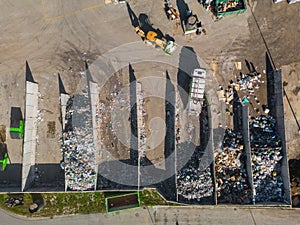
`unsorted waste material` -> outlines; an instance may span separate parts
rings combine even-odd
[[[205,160],[203,157],[203,153],[196,151],[186,165],[178,171],[177,176],[177,194],[187,200],[195,200],[199,202],[205,197],[212,197],[214,189],[213,180],[213,173],[209,162],[209,166],[204,166],[201,164],[205,164]]]
[[[217,192],[218,202],[224,203],[241,204],[247,204],[251,203],[251,188],[249,183],[247,171],[246,166],[246,153],[244,149],[242,135],[231,130],[227,129],[225,133],[222,145],[215,154],[215,164],[216,176]]]
[[[243,105],[247,105],[247,104],[251,105],[251,110],[254,115],[260,115],[264,113],[267,114],[269,113],[268,107],[264,105],[261,105],[260,99],[258,97],[255,92],[259,91],[258,90],[264,82],[261,74],[257,71],[252,62],[247,66],[250,72],[246,73],[240,72],[236,79],[229,81],[227,86],[224,87],[220,84],[218,90],[218,95],[220,99],[226,102],[229,107],[226,109],[226,113],[231,116],[233,116],[232,107],[232,103],[239,97]],[[235,96],[235,93],[238,93],[238,96]]]
[[[177,188],[178,194],[189,200],[194,200],[201,201],[201,198],[205,197],[209,197],[213,195],[213,190],[212,173],[210,167],[207,167],[207,168],[203,170],[199,168],[195,168],[192,164],[190,164],[178,172],[177,177]]]
[[[200,203],[207,202],[212,203],[215,201],[213,199],[215,187],[213,179],[214,176],[213,171],[213,156],[212,152],[206,151],[204,150],[206,145],[205,146],[204,141],[203,137],[203,145],[199,148],[195,148],[192,155],[187,163],[177,171],[177,191],[178,197],[180,201],[187,202]],[[186,129],[182,129],[183,121],[183,115],[180,108],[179,104],[180,100],[178,95],[176,101],[175,116],[175,132],[177,151],[177,161],[183,162],[182,161],[181,157],[186,158],[185,151],[189,151],[194,148],[192,142],[188,141],[188,142],[182,141],[186,138],[189,140],[193,140],[193,129],[195,129],[194,125],[190,123],[188,124]],[[206,118],[208,114],[202,115],[207,109],[203,106],[201,116],[201,120],[206,120],[206,125],[203,125],[202,129],[208,129],[204,132],[209,132],[208,127],[207,120]]]
[[[254,118],[250,124],[251,138],[251,149],[252,159],[253,177],[255,193],[255,202],[265,202],[269,201],[282,202],[283,200],[283,180],[281,176],[281,162],[283,157],[282,152],[282,144],[280,140],[275,132],[275,126],[276,122],[274,118],[270,116],[261,116]]]
[[[263,79],[262,81],[261,78],[261,74],[256,72],[252,73],[244,74],[241,74],[237,79],[237,84],[235,85],[237,89],[249,91],[251,93],[255,92],[254,91],[254,89],[258,89],[260,83],[264,83]]]
[[[65,120],[66,119],[65,129],[63,132],[62,150],[64,157],[65,179],[67,189],[75,191],[93,190],[95,186],[96,175],[95,166],[95,152],[92,125],[92,118],[90,104],[90,100],[87,92],[71,97],[67,103]]]

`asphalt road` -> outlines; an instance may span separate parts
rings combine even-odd
[[[285,224],[292,225],[300,225],[300,211],[296,209],[264,208],[255,209],[227,207],[203,207],[199,208],[185,207],[153,207],[151,208],[142,208],[127,210],[120,212],[105,214],[79,215],[61,217],[37,219],[29,219],[6,214],[3,210],[0,210],[0,225],[72,225],[82,224],[89,225],[94,225],[98,224],[105,225],[119,225],[123,224],[138,225],[205,225],[222,225],[235,225],[233,224],[242,225],[281,225]]]

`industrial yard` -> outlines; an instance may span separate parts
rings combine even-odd
[[[37,192],[130,191],[136,193],[154,187],[169,204],[273,206],[299,206],[300,180],[295,169],[300,162],[299,139],[299,74],[300,52],[299,24],[294,17],[300,14],[300,3],[264,1],[201,1],[191,0],[149,1],[145,0],[113,1],[94,0],[80,1],[43,0],[38,3],[30,0],[19,4],[7,2],[1,4],[1,23],[3,27],[0,48],[0,88],[0,139],[1,143],[0,156],[0,192],[7,193]],[[138,195],[123,200],[109,199],[112,208],[125,208],[126,201],[137,207],[140,201]]]

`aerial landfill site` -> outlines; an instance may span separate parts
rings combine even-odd
[[[1,114],[0,125],[1,142],[0,149],[0,192],[75,192],[92,191],[137,192],[154,187],[167,202],[182,204],[209,205],[292,206],[293,188],[300,186],[300,180],[289,172],[289,159],[296,159],[299,151],[296,139],[300,128],[290,126],[291,120],[297,123],[297,96],[300,89],[295,93],[298,81],[292,82],[291,74],[300,74],[296,64],[291,67],[280,67],[295,62],[280,55],[274,47],[269,49],[267,44],[280,46],[281,40],[267,40],[277,34],[269,33],[263,36],[272,19],[261,16],[263,6],[279,11],[283,6],[297,12],[298,1],[281,1],[263,0],[270,3],[241,0],[161,0],[156,3],[142,0],[136,1],[105,0],[101,5],[85,6],[79,9],[72,5],[65,5],[64,9],[55,10],[45,4],[45,22],[57,24],[50,29],[63,30],[60,38],[64,38],[63,23],[58,23],[63,18],[73,36],[70,41],[61,40],[53,49],[55,57],[44,55],[54,61],[43,67],[37,57],[17,59],[27,63],[17,66],[18,70],[7,74],[23,74],[4,84],[0,96],[6,111]],[[87,27],[85,32],[80,33],[72,26],[74,15],[81,25]],[[95,12],[87,16],[86,11]],[[76,40],[75,36],[86,36]],[[19,92],[15,96],[8,92]],[[261,41],[251,40],[253,36]],[[63,11],[70,7],[71,12]],[[100,15],[109,14],[107,18]]]

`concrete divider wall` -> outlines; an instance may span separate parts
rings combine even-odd
[[[37,140],[37,129],[38,107],[38,84],[33,82],[26,81],[25,107],[25,126],[24,130],[23,151],[22,176],[21,191],[23,191],[33,182],[34,178],[34,170],[30,169],[31,167],[35,165],[35,159]]]
[[[98,138],[97,126],[96,119],[96,115],[97,107],[99,100],[99,88],[98,84],[90,81],[89,83],[90,91],[91,108],[92,118],[93,133],[94,145],[96,151],[98,150],[100,146]],[[98,174],[98,165],[96,162],[95,165],[96,179],[95,184],[97,184]],[[96,191],[96,186],[98,185],[95,185],[95,189]]]
[[[271,84],[273,84],[273,94],[274,92],[272,104],[273,103],[274,104],[269,105],[272,116],[276,119],[276,132],[279,136],[281,141],[282,141],[282,152],[283,156],[281,168],[281,175],[283,179],[284,187],[284,197],[285,203],[289,205],[291,204],[290,181],[288,166],[287,152],[286,147],[286,137],[285,133],[284,112],[283,96],[282,77],[282,71],[280,70],[276,70],[278,71],[273,71],[268,75],[268,79],[271,79]]]
[[[175,185],[176,195],[175,193],[176,202],[178,202],[178,192],[177,175],[178,174],[177,167],[177,150],[176,133],[176,129],[178,125],[177,123],[178,121],[175,117],[175,121],[174,126],[175,127],[174,132],[175,141],[174,148],[174,152],[175,154],[174,159],[175,179]],[[175,92],[175,106],[177,107],[177,102],[179,99],[181,97],[177,95],[179,95],[177,89]],[[175,116],[176,114],[176,107],[175,109]]]
[[[65,124],[66,106],[68,101],[70,97],[68,94],[66,94],[62,93],[61,95],[60,93],[60,98],[61,110],[61,114],[62,128],[62,132],[64,132],[65,128]],[[65,192],[67,189],[67,184],[65,179]]]
[[[252,160],[251,153],[250,140],[249,121],[249,110],[248,106],[243,106],[242,109],[242,122],[243,130],[242,128],[243,134],[244,149],[246,152],[246,166],[249,184],[250,184],[252,200],[252,203],[256,203],[254,201],[254,194],[255,192],[253,184],[253,178],[252,163],[251,165]]]
[[[215,167],[214,150],[214,145],[213,134],[214,136],[213,129],[213,120],[212,116],[211,109],[210,105],[207,106],[208,116],[208,122],[209,134],[209,138],[207,147],[209,152],[210,152],[212,163],[212,172],[213,178],[212,176],[214,186],[213,197],[213,204],[216,205],[217,203],[216,184]]]
[[[70,96],[67,94],[62,93],[61,95],[60,93],[60,98],[61,110],[61,114],[62,126],[62,130],[66,129],[65,128],[65,123],[66,107],[67,101],[69,100]]]
[[[136,100],[137,108],[137,126],[138,132],[137,130],[138,152],[138,157],[144,157],[146,148],[145,141],[146,138],[141,139],[141,137],[143,133],[144,126],[143,117],[143,112],[142,93],[142,85],[140,82],[136,82],[136,90],[137,102]]]

